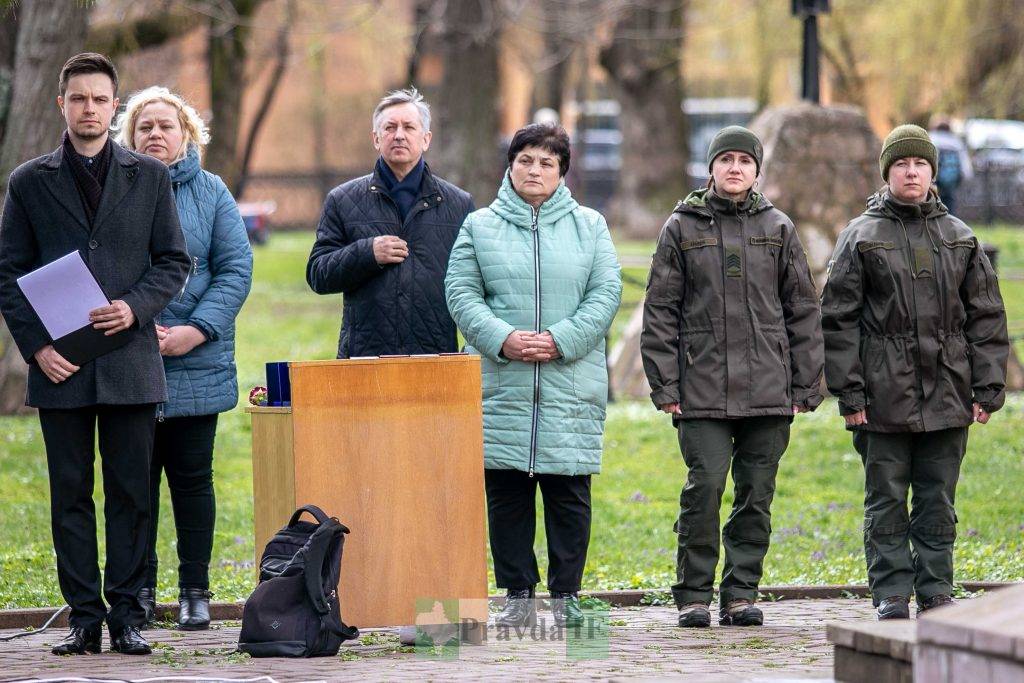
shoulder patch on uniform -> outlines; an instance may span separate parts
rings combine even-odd
[[[709,246],[714,246],[718,245],[718,237],[708,237],[692,240],[684,241],[680,243],[680,250],[682,251]]]
[[[882,249],[890,250],[895,248],[894,242],[888,241],[865,241],[857,244],[857,248],[860,253],[864,253],[868,251],[881,248]]]
[[[952,240],[942,239],[944,245],[949,248],[974,248],[976,244],[975,237],[969,237],[967,238],[956,239]]]
[[[771,245],[780,247],[783,246],[783,240],[781,237],[767,236],[752,236],[748,239],[751,245]]]

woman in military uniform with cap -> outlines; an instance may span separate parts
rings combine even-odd
[[[770,511],[779,461],[787,446],[793,415],[816,408],[822,400],[819,389],[823,352],[817,296],[798,234],[789,218],[753,188],[763,159],[762,144],[750,130],[736,126],[723,129],[712,141],[707,158],[712,178],[707,188],[693,192],[678,204],[661,231],[647,288],[642,339],[642,357],[656,407],[673,416],[688,472],[675,529],[678,538],[677,581],[673,588],[680,627],[710,626],[710,606],[721,541],[725,548],[725,563],[720,588],[720,624],[761,625],[764,614],[754,605],[771,534]],[[730,467],[735,485],[735,503],[725,527],[720,530],[719,509]]]
[[[826,354],[825,374],[829,390],[839,398],[839,407],[866,469],[864,538],[869,587],[880,619],[909,618],[909,596],[916,594],[918,612],[950,603],[953,581],[952,549],[956,533],[955,490],[967,441],[967,428],[973,421],[983,424],[1003,405],[1008,351],[1006,316],[994,271],[971,229],[947,211],[931,184],[937,172],[937,151],[924,129],[905,124],[894,129],[885,140],[880,158],[880,172],[887,185],[869,199],[867,210],[843,230],[836,246],[821,302]],[[912,490],[911,511],[907,510],[908,489]]]

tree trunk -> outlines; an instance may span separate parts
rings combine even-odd
[[[679,0],[646,0],[629,5],[616,21],[611,42],[601,49],[599,60],[608,74],[611,88],[621,107],[619,122],[622,138],[622,169],[617,190],[609,206],[609,223],[629,236],[654,237],[674,205],[688,190],[687,168],[688,152],[687,124],[682,109],[684,91],[681,70],[684,3]]]
[[[264,0],[231,0],[229,4],[237,16],[237,20],[228,20],[222,17],[211,17],[208,40],[208,61],[212,117],[211,126],[211,141],[207,149],[206,162],[209,169],[221,176],[227,186],[234,192],[241,176],[241,156],[239,152],[243,96],[247,84],[245,74],[251,30],[249,22]]]
[[[438,125],[434,137],[436,172],[472,194],[478,206],[487,205],[494,196],[503,172],[499,137],[498,99],[500,92],[498,57],[501,28],[497,0],[447,0],[443,15],[441,45],[443,64],[443,81],[437,96]]]
[[[58,147],[64,123],[55,103],[57,77],[65,61],[80,50],[84,42],[89,10],[75,2],[53,2],[49,0],[23,0],[20,9],[18,37],[16,43],[13,89],[0,160],[0,194],[6,195],[7,178],[18,164]],[[23,410],[27,369],[6,325],[0,323],[0,413],[9,414]]]

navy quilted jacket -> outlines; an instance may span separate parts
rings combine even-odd
[[[317,294],[343,293],[343,312],[337,357],[456,352],[457,344],[456,328],[445,303],[444,280],[451,249],[464,219],[474,208],[470,194],[432,174],[428,166],[424,170],[419,196],[404,221],[377,172],[347,182],[333,189],[326,198],[307,268],[307,282]],[[374,259],[372,244],[374,236],[395,235],[407,241],[410,255],[401,263],[381,266]]]
[[[244,225],[235,201],[220,177],[201,169],[196,149],[190,149],[188,156],[169,167],[179,216],[192,264],[185,286],[160,315],[158,321],[165,326],[190,324],[203,331],[208,340],[183,356],[164,358],[169,400],[161,409],[166,417],[205,415],[231,410],[238,402],[237,374],[234,358],[235,320],[250,290],[253,256]]]

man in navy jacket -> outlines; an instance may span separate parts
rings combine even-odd
[[[444,282],[450,251],[465,217],[475,208],[470,194],[432,174],[422,157],[431,143],[430,109],[415,89],[392,92],[379,102],[373,114],[373,142],[380,155],[373,173],[342,184],[328,193],[307,267],[307,282],[317,294],[344,294],[343,319],[337,357],[457,352],[456,330],[445,301]]]

